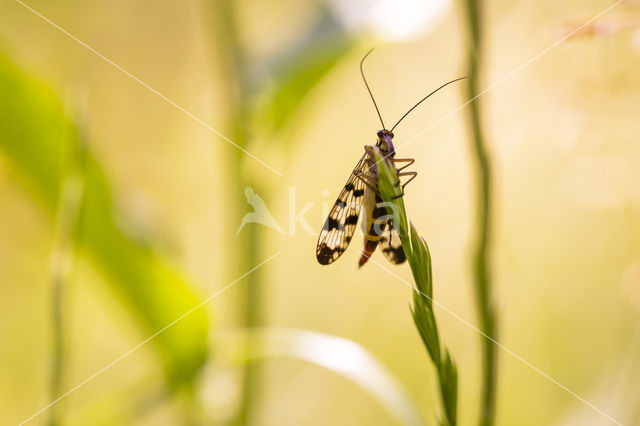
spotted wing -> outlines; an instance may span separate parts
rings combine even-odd
[[[364,196],[365,182],[356,175],[366,172],[368,161],[368,156],[366,153],[357,164],[335,203],[332,208],[320,233],[316,250],[316,256],[319,263],[323,265],[328,265],[338,259],[348,246],[354,234],[358,220]]]
[[[392,219],[388,219],[386,227],[381,237],[380,244],[383,253],[387,260],[394,264],[401,264],[407,259],[401,244],[401,240],[396,228],[394,227]]]

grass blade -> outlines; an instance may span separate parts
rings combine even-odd
[[[433,282],[430,253],[426,242],[419,235],[412,223],[408,230],[408,222],[397,174],[394,166],[386,161],[379,161],[382,157],[377,151],[376,156],[378,171],[378,185],[382,198],[385,202],[389,213],[398,231],[414,278],[415,286],[413,296],[413,305],[410,309],[417,329],[437,373],[439,389],[444,417],[440,423],[444,426],[455,426],[457,422],[457,368],[448,350],[441,345],[433,305]]]

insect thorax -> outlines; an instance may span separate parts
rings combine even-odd
[[[376,145],[383,155],[393,157],[395,154],[395,150],[392,141],[394,134],[388,130],[384,129],[377,132],[377,141]]]

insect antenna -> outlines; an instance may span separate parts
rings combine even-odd
[[[424,101],[432,95],[439,91],[441,89],[452,83],[456,82],[463,79],[468,78],[466,77],[462,77],[455,79],[448,82],[442,85],[430,93],[422,99],[406,112],[396,123],[392,128],[391,133],[403,119],[418,106]]]
[[[365,77],[363,69],[363,64],[365,60],[374,49],[373,48],[367,52],[362,59],[360,63],[360,69],[363,80],[372,100],[382,125],[382,129],[386,129],[380,112],[374,97]]]

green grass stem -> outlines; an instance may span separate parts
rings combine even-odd
[[[486,142],[482,128],[481,107],[479,99],[480,76],[482,55],[482,27],[481,4],[476,0],[466,0],[465,4],[467,14],[469,35],[468,58],[468,96],[471,101],[469,111],[469,119],[471,130],[471,151],[475,169],[477,189],[476,233],[473,251],[473,271],[476,307],[480,330],[491,339],[497,339],[497,321],[492,292],[490,260],[491,249],[492,179],[491,163]],[[481,402],[479,425],[488,426],[495,424],[497,376],[497,347],[491,340],[483,336],[481,340],[482,350],[482,379]]]
[[[66,353],[67,325],[65,320],[66,296],[80,238],[82,205],[84,186],[84,178],[86,159],[86,152],[84,139],[79,130],[75,146],[71,156],[68,168],[67,176],[64,180],[63,186],[55,219],[55,245],[52,252],[51,267],[51,330],[52,334],[51,363],[49,386],[50,392],[49,397],[51,401],[55,401],[62,393],[64,373],[67,361]],[[55,403],[50,409],[48,415],[48,424],[52,426],[62,424],[61,406]]]
[[[229,82],[229,89],[226,97],[231,131],[230,138],[240,147],[246,148],[250,141],[248,129],[252,121],[249,102],[251,86],[247,73],[246,58],[239,39],[236,23],[236,4],[231,0],[218,0],[213,3],[211,12],[214,18],[219,61],[226,75],[225,80]],[[247,155],[235,147],[227,146],[226,150],[229,160],[229,181],[237,184],[230,194],[230,209],[239,220],[246,211],[247,207],[243,189],[245,185],[251,184],[263,197],[267,195],[260,185],[250,182],[245,164]],[[239,320],[242,327],[253,328],[262,325],[262,314],[261,271],[256,271],[245,278],[243,299],[240,303],[241,311]],[[253,226],[246,226],[230,247],[236,252],[229,257],[237,259],[237,264],[232,266],[243,272],[260,262],[259,255],[262,234],[260,228]],[[249,363],[244,365],[242,392],[240,398],[240,406],[234,424],[242,425],[251,424],[255,403],[260,386],[260,365]]]
[[[379,175],[379,188],[384,201],[397,229],[414,278],[415,284],[413,296],[413,305],[410,309],[416,327],[437,373],[443,416],[440,420],[441,426],[455,426],[457,422],[457,367],[448,349],[441,344],[438,331],[433,305],[433,282],[431,258],[428,246],[423,238],[419,236],[415,227],[408,221],[402,197],[397,197],[401,192],[396,171],[387,161],[380,161],[381,156],[377,155]]]

